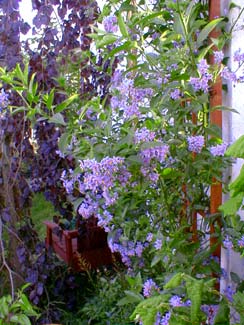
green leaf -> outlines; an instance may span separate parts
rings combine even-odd
[[[10,301],[9,302],[9,298],[10,296],[5,297],[5,296],[1,298],[0,301],[0,317],[3,318],[4,318],[8,315],[9,311],[9,310],[8,306]],[[11,301],[11,298],[10,299]]]
[[[119,12],[117,17],[118,21],[119,28],[121,33],[125,38],[129,36],[129,35],[126,24],[125,23],[121,14],[121,12]]]
[[[106,34],[108,35],[105,35],[102,39],[97,41],[96,44],[97,48],[100,48],[106,46],[115,42],[118,38],[116,35],[110,34]]]
[[[126,295],[127,296],[118,301],[117,305],[120,306],[127,304],[135,303],[139,303],[144,300],[143,296],[141,294],[135,293],[136,292],[126,290],[125,293]]]
[[[229,325],[230,323],[230,309],[227,301],[225,300],[227,299],[222,299],[220,303],[219,302],[219,307],[218,312],[214,319],[214,325]]]
[[[244,194],[244,192],[242,192],[240,193],[234,197],[231,197],[219,207],[219,209],[222,213],[223,211],[224,216],[232,215],[236,214],[239,209],[241,206],[243,200]]]
[[[66,149],[69,144],[70,140],[70,134],[66,132],[62,134],[59,140],[58,145],[61,152],[64,153]]]
[[[244,165],[243,165],[238,176],[229,186],[229,188],[231,192],[231,197],[234,197],[243,192],[244,186]]]
[[[173,289],[179,286],[180,286],[181,283],[184,277],[184,273],[178,273],[176,274],[170,279],[168,283],[165,284],[164,289]]]
[[[237,273],[233,272],[230,272],[231,279],[234,283],[238,284],[242,281],[241,280]]]
[[[225,155],[232,157],[239,158],[244,158],[244,135],[243,135],[239,138],[226,150]]]
[[[69,98],[65,100],[61,103],[56,106],[55,111],[57,113],[59,113],[66,109],[72,102],[78,98],[79,98],[79,95],[77,94],[75,94],[69,97]]]
[[[10,320],[12,323],[16,323],[20,325],[31,325],[31,323],[29,319],[26,315],[22,314],[18,315],[13,315],[10,319]]]
[[[198,47],[202,45],[202,43],[209,35],[214,28],[222,21],[223,21],[223,18],[218,18],[209,22],[201,31],[198,36],[197,41],[197,45]]]
[[[48,120],[50,124],[51,123],[59,124],[65,126],[66,126],[66,123],[65,123],[63,115],[61,113],[57,113],[55,114]]]
[[[198,324],[199,322],[199,316],[202,298],[202,294],[204,285],[204,283],[203,279],[198,280],[191,277],[187,277],[186,280],[186,287],[187,295],[191,301],[191,305],[190,309],[191,313],[191,320],[192,324]]]
[[[242,7],[233,2],[231,2],[229,6],[229,10],[236,8],[242,9],[240,8]]]
[[[53,88],[50,92],[49,94],[46,94],[43,96],[43,100],[47,108],[50,110],[52,109],[52,107],[54,99],[55,89]]]
[[[152,263],[151,261],[151,266],[152,268],[161,261],[162,261],[162,256],[159,255],[155,255],[153,258]]]
[[[143,325],[153,325],[155,322],[156,316],[158,311],[162,312],[163,313],[168,310],[169,306],[168,301],[170,297],[170,295],[161,295],[152,297],[149,298],[144,300],[138,304],[130,318],[137,321],[142,319]]]
[[[243,305],[244,297],[244,293],[238,291],[237,293],[233,295],[233,305],[236,311],[239,313],[240,317],[240,324],[243,325],[244,323],[244,303]]]

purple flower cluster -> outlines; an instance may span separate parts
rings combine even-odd
[[[144,164],[149,165],[151,161],[153,159],[162,163],[164,162],[166,157],[169,152],[169,146],[167,145],[160,145],[162,146],[157,146],[149,148],[143,149],[140,154],[141,157],[144,163]]]
[[[123,113],[124,119],[129,119],[135,117],[141,118],[142,114],[140,110],[140,106],[144,106],[148,105],[148,99],[152,96],[153,92],[151,88],[138,88],[134,87],[134,81],[129,76],[125,76],[122,78],[122,71],[116,71],[113,76],[112,79],[111,89],[115,91],[115,95],[111,99],[111,106],[113,110],[118,110]]]
[[[240,65],[244,60],[244,53],[241,53],[241,49],[239,48],[236,52],[235,50],[234,57],[234,61],[239,63]]]
[[[211,81],[213,77],[208,71],[209,67],[205,59],[202,59],[197,66],[198,68],[198,70],[201,76],[199,77],[191,77],[189,81],[195,91],[202,91],[205,93],[207,93],[209,88],[209,81]]]
[[[135,131],[134,140],[135,143],[138,144],[142,142],[150,142],[154,140],[155,138],[155,132],[149,130],[145,127],[138,129]]]
[[[188,136],[187,140],[188,144],[188,150],[192,152],[199,153],[201,152],[204,145],[204,137],[200,135],[201,136]]]
[[[112,253],[117,252],[120,254],[122,262],[129,268],[131,267],[132,263],[132,258],[137,259],[138,259],[139,264],[137,265],[141,266],[145,264],[144,263],[142,256],[144,250],[147,246],[147,243],[143,243],[140,241],[133,242],[133,241],[125,241],[122,235],[122,232],[120,232],[119,235],[115,236],[115,238],[110,238],[108,242],[108,244]]]
[[[104,18],[103,23],[104,28],[106,32],[111,33],[116,33],[118,31],[117,18],[116,16],[112,15],[110,16],[108,16]]]
[[[187,301],[183,302],[181,297],[177,295],[175,295],[171,297],[169,301],[170,306],[174,308],[175,307],[187,306],[191,306],[191,301],[189,300],[185,300]]]
[[[162,248],[162,244],[163,244],[161,239],[156,239],[155,244],[154,242],[154,246],[156,250],[160,250]]]
[[[179,89],[174,89],[176,90],[173,90],[170,94],[171,99],[176,100],[180,99],[181,97],[181,93]]]
[[[113,218],[113,216],[108,210],[104,209],[102,213],[99,213],[96,215],[98,220],[97,225],[105,230],[105,232],[110,232],[111,230],[110,226],[109,225],[111,222]]]
[[[236,292],[236,290],[233,285],[228,285],[224,291],[225,297],[231,302],[233,302],[233,296]]]
[[[243,235],[240,240],[239,239],[237,243],[240,248],[243,248],[244,246],[244,235]]]
[[[117,194],[115,190],[116,186],[119,182],[120,186],[126,186],[131,176],[124,165],[124,158],[118,157],[105,157],[99,162],[94,159],[91,159],[80,161],[80,165],[82,172],[85,172],[83,177],[85,190],[89,190],[94,194],[101,192],[107,206],[113,205],[117,199]]]
[[[169,311],[167,311],[162,317],[160,313],[157,314],[155,325],[169,325],[169,321],[171,317],[171,312]]]
[[[152,296],[153,292],[158,290],[159,289],[155,282],[151,279],[149,279],[144,283],[143,288],[143,293],[144,297],[146,297],[147,298]]]
[[[180,296],[176,295],[175,295],[171,297],[169,302],[171,307],[176,307],[183,306],[182,298]]]
[[[211,146],[209,149],[211,154],[214,156],[224,156],[225,152],[227,148],[227,144],[225,143],[221,143],[223,144],[219,144],[215,146]]]
[[[229,250],[233,248],[233,244],[231,240],[228,235],[227,235],[223,241],[223,246],[227,249]]]
[[[150,166],[142,166],[140,170],[141,170],[142,175],[152,182],[152,183],[156,184],[157,183],[159,179],[159,175],[155,170],[156,166],[154,165]]]
[[[94,201],[88,196],[87,196],[83,202],[80,205],[78,209],[78,213],[85,219],[87,219],[91,217],[96,215],[99,207],[98,203]]]
[[[223,59],[224,59],[224,53],[221,51],[215,51],[213,52],[214,56],[214,62],[217,64],[221,64]]]
[[[224,67],[221,73],[221,76],[222,78],[236,83],[238,80],[238,79],[237,75],[233,72],[227,67]]]

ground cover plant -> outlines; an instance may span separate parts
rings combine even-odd
[[[20,280],[31,283],[28,291],[31,302],[39,307],[41,316],[35,322],[59,321],[70,323],[74,313],[78,324],[178,324],[243,324],[243,280],[234,275],[236,292],[219,293],[216,289],[222,273],[216,251],[221,246],[243,250],[243,223],[238,219],[237,210],[241,204],[240,181],[230,185],[237,209],[231,211],[228,203],[222,206],[223,213],[211,213],[209,192],[212,185],[223,183],[222,175],[231,162],[230,156],[242,154],[235,147],[229,148],[226,155],[227,144],[222,141],[221,131],[210,119],[211,111],[231,109],[227,107],[210,107],[211,92],[220,79],[242,82],[243,78],[241,69],[244,59],[242,51],[236,52],[237,71],[231,71],[226,64],[223,47],[229,40],[234,27],[227,31],[228,18],[224,16],[209,20],[208,1],[107,1],[100,12],[94,1],[56,1],[46,2],[32,1],[37,13],[34,20],[35,30],[45,36],[36,40],[37,47],[34,52],[27,42],[22,52],[18,38],[13,44],[16,62],[5,60],[0,70],[2,84],[0,121],[1,125],[1,173],[2,177],[0,235],[2,255],[1,261],[12,291],[12,298]],[[64,218],[83,223],[94,217],[108,235],[108,243],[112,253],[120,253],[122,265],[115,265],[113,269],[75,275],[45,249],[39,240],[29,213],[32,193],[42,192]],[[25,31],[27,27],[17,14],[18,1],[11,6],[3,0],[1,23],[12,36],[14,24],[8,25],[8,19],[15,19],[16,28]],[[232,2],[228,9],[243,11]],[[219,37],[209,37],[214,29],[219,31]],[[52,18],[52,13],[58,14],[59,24]],[[17,270],[21,272],[21,277],[16,278]]]

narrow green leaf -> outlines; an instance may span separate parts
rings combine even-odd
[[[223,21],[223,18],[217,18],[208,23],[201,31],[198,36],[197,41],[197,45],[198,47],[202,45],[202,43],[209,35],[214,28],[222,21]]]
[[[119,28],[121,33],[123,37],[127,38],[129,35],[127,28],[127,27],[121,14],[121,12],[119,12],[117,17],[118,21]]]
[[[56,106],[55,111],[57,113],[59,113],[63,111],[75,100],[80,96],[77,94],[75,94],[71,96],[58,105]]]
[[[105,35],[101,40],[100,40],[96,42],[97,49],[98,48],[100,48],[111,44],[115,42],[118,38],[116,35],[110,34]]]
[[[54,98],[55,90],[56,89],[52,89],[48,95],[47,93],[45,99],[44,97],[44,102],[46,106],[48,109],[49,110],[53,109],[52,108]]]

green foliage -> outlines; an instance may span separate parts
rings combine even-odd
[[[129,317],[137,303],[143,298],[137,293],[141,289],[133,291],[137,286],[138,278],[137,276],[137,280],[130,278],[125,279],[122,273],[117,276],[108,271],[102,274],[98,274],[96,279],[94,279],[91,290],[91,295],[87,297],[86,301],[77,314],[77,319],[86,320],[86,324],[100,324],[123,325],[130,324]]]
[[[220,275],[220,266],[211,256],[222,238],[218,213],[211,215],[209,192],[215,182],[223,183],[223,172],[230,164],[230,157],[211,153],[211,148],[222,143],[221,130],[210,122],[211,111],[227,109],[222,106],[210,107],[210,89],[220,77],[224,66],[221,62],[208,66],[207,60],[213,53],[213,45],[221,50],[229,36],[224,34],[209,44],[210,33],[216,28],[225,28],[226,19],[220,18],[209,21],[207,4],[203,2],[162,0],[151,6],[142,0],[139,5],[134,5],[129,1],[114,0],[105,5],[99,20],[113,12],[117,18],[119,30],[115,35],[93,25],[89,37],[94,40],[94,54],[75,50],[76,54],[91,65],[96,63],[96,53],[101,54],[100,72],[115,76],[114,69],[118,62],[122,70],[119,81],[113,79],[108,93],[102,95],[98,92],[83,98],[77,95],[80,77],[76,64],[71,62],[67,70],[61,71],[57,81],[66,99],[57,105],[54,99],[58,88],[45,93],[38,90],[34,75],[29,76],[27,66],[22,70],[19,65],[10,73],[0,68],[0,78],[17,92],[23,101],[23,107],[10,107],[13,113],[23,111],[34,126],[36,121],[42,120],[54,123],[66,130],[59,139],[59,148],[64,156],[70,155],[76,164],[73,170],[67,171],[67,180],[73,187],[68,194],[75,211],[87,220],[80,210],[92,207],[92,217],[96,216],[108,233],[108,242],[118,250],[127,269],[118,271],[118,276],[100,274],[86,302],[79,311],[80,323],[122,325],[131,321],[142,321],[144,325],[153,325],[159,312],[162,318],[166,312],[171,311],[170,325],[202,324],[207,316],[201,310],[201,304],[219,303],[219,296],[213,288],[212,274]],[[244,184],[244,168],[239,177],[230,185],[231,199],[221,207],[225,214],[235,216],[237,209],[241,208]],[[111,161],[110,169],[99,174],[99,168],[92,174],[90,167],[85,170],[84,163],[96,163],[96,168],[105,158],[122,159],[126,175],[119,171],[112,185],[102,177],[116,174],[116,168]],[[220,303],[220,310],[215,319],[215,324],[229,324],[229,306],[223,298]],[[144,282],[150,278],[159,284],[148,299],[143,296]],[[190,299],[191,304],[172,307],[168,299],[177,294],[184,300]],[[242,140],[228,150],[226,155],[243,157]],[[192,149],[189,144],[192,137],[200,137],[203,143],[200,149]],[[145,129],[153,135],[153,139],[136,140],[136,136]],[[215,229],[216,245],[212,245],[208,239],[210,227]],[[236,229],[228,229],[239,234],[242,230],[241,220],[235,220]],[[194,80],[200,82],[209,75],[204,88],[195,87]],[[237,295],[235,302],[237,310],[242,313]],[[166,148],[164,157],[160,157],[161,148]],[[148,160],[148,155],[153,152],[154,156]]]
[[[48,220],[52,221],[55,214],[55,211],[52,204],[45,199],[43,193],[36,193],[33,197],[32,201],[31,214],[31,218],[34,224],[38,234],[40,238],[44,239],[46,234],[46,229],[43,223],[44,220]]]
[[[38,318],[38,314],[35,310],[35,309],[29,301],[27,297],[23,292],[23,290],[27,288],[26,284],[22,289],[18,291],[17,295],[14,301],[13,302],[10,295],[7,295],[0,298],[0,324],[3,325],[17,324],[22,325],[31,325],[32,323],[30,317]]]
[[[142,321],[143,324],[150,325],[155,324],[156,318],[159,312],[162,315],[170,311],[171,315],[169,323],[170,325],[183,324],[181,325],[192,324],[200,324],[206,317],[201,310],[201,306],[206,300],[209,294],[211,294],[213,298],[218,296],[218,292],[213,289],[214,280],[207,281],[203,279],[197,279],[186,274],[182,273],[178,273],[171,278],[164,286],[164,291],[157,295],[146,299],[138,304],[130,318],[136,321]],[[190,305],[184,305],[176,307],[172,307],[169,302],[171,297],[176,292],[181,292],[181,295],[184,296],[184,300],[190,299],[191,303]],[[225,306],[224,319],[227,319],[229,314],[228,306]],[[223,314],[224,305],[220,307],[221,311],[221,315],[218,316],[216,324],[221,324],[217,322]]]

